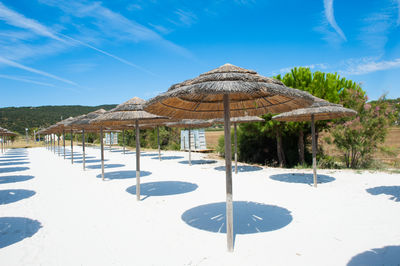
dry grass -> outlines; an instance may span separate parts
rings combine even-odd
[[[205,133],[207,148],[211,149],[215,149],[218,145],[218,139],[221,138],[219,137],[224,135],[224,131],[206,131]]]

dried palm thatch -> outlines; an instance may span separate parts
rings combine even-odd
[[[238,123],[243,123],[260,122],[265,121],[264,119],[257,116],[245,116],[243,117],[233,117],[230,119],[231,123],[235,124]],[[217,118],[217,119],[208,120],[214,124],[223,124],[224,122],[225,121],[221,118]]]
[[[169,127],[188,128],[202,128],[209,127],[213,124],[211,120],[207,120],[189,119],[182,119],[182,120],[175,122],[166,123],[165,126]]]
[[[119,105],[115,108],[108,111],[94,119],[90,121],[90,124],[95,125],[113,126],[117,126],[125,124],[131,124],[135,121],[137,121],[141,124],[146,124],[153,123],[160,120],[167,120],[170,118],[155,115],[147,112],[143,110],[143,106],[146,102],[146,101],[137,97],[135,97]]]
[[[70,127],[74,129],[85,129],[86,131],[90,131],[95,132],[99,130],[99,126],[97,125],[90,124],[91,121],[96,118],[102,115],[107,112],[103,109],[99,109],[99,110],[94,111],[84,115],[79,116],[72,120],[66,123],[65,126]]]
[[[235,117],[240,116],[259,115],[267,113],[280,113],[308,106],[312,104],[312,99],[311,95],[303,91],[286,87],[281,81],[259,75],[255,71],[244,69],[230,64],[226,64],[218,68],[200,75],[199,77],[176,84],[172,85],[167,92],[160,95],[149,100],[145,106],[145,110],[151,113],[176,118],[198,119],[223,118],[223,95],[228,93],[230,101],[230,116]]]
[[[307,108],[303,108],[284,113],[277,115],[272,118],[273,120],[282,121],[297,121],[295,122],[304,121],[311,121],[311,116],[313,115],[315,120],[328,120],[346,117],[353,116],[357,114],[357,112],[351,109],[345,108],[341,105],[331,103],[320,98],[314,97],[315,98],[314,102],[311,106]]]

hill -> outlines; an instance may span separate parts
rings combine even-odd
[[[63,119],[65,119],[71,116],[73,117],[91,112],[102,108],[109,111],[117,105],[82,106],[78,105],[66,105],[64,106],[51,106],[29,107],[14,107],[0,108],[0,127],[6,128],[10,130],[21,134],[25,134],[25,128],[30,128],[28,129],[47,127]]]

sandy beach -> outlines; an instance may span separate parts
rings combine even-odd
[[[235,251],[231,253],[226,251],[225,219],[225,182],[224,161],[208,159],[205,154],[192,153],[193,165],[189,167],[186,152],[162,151],[162,161],[158,161],[157,152],[149,151],[143,152],[141,158],[141,180],[142,200],[137,202],[135,192],[135,153],[131,151],[124,155],[118,148],[105,151],[105,182],[100,179],[100,149],[93,147],[87,149],[87,169],[83,172],[81,147],[75,146],[73,165],[68,149],[66,159],[44,148],[10,149],[0,156],[0,265],[384,265],[400,265],[400,175],[378,172],[343,170],[318,170],[320,181],[317,188],[312,187],[312,170],[283,169],[244,165],[240,165],[239,172],[233,179]]]

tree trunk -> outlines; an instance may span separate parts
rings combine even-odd
[[[304,146],[304,134],[303,129],[300,129],[298,139],[298,145],[299,163],[302,165],[306,164],[305,163]]]
[[[277,148],[277,153],[280,167],[284,167],[286,163],[285,161],[285,157],[282,145],[282,137],[280,129],[279,128],[276,132]]]

